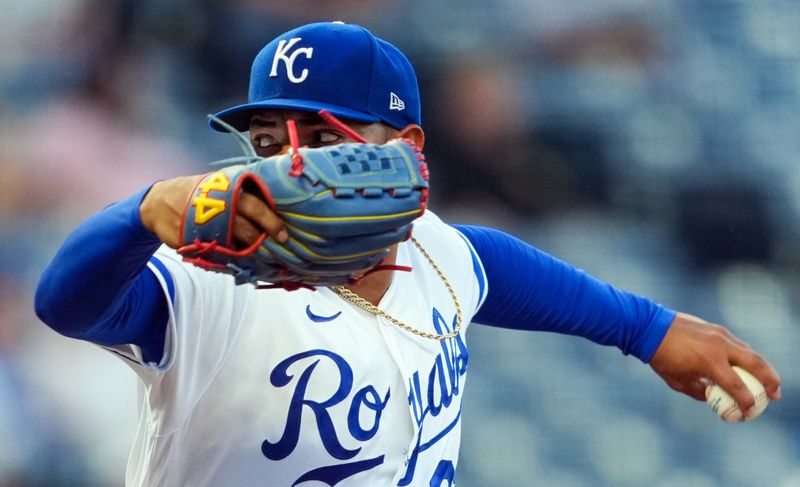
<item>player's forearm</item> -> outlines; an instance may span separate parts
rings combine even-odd
[[[600,344],[618,346],[625,354],[632,354],[647,362],[663,338],[675,313],[649,300],[615,288],[511,236],[496,230],[465,226],[457,228],[470,239],[484,264],[487,275],[489,294],[475,318],[476,322],[508,328],[546,331],[581,336]]]
[[[121,305],[119,298],[131,289],[152,255],[162,242],[142,225],[139,213],[139,206],[146,189],[129,198],[106,208],[83,223],[68,237],[40,278],[35,297],[36,314],[47,324],[63,334],[82,338],[106,318],[115,305]],[[148,303],[142,303],[146,309]]]

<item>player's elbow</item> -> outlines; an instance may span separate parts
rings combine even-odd
[[[76,329],[75,323],[86,322],[76,315],[75,303],[68,297],[66,292],[59,292],[59,287],[45,273],[40,280],[37,286],[34,297],[34,310],[37,317],[50,328],[63,335],[70,336],[74,336],[80,331]]]
[[[34,310],[37,317],[44,323],[54,329],[58,329],[61,324],[59,318],[64,315],[58,311],[60,307],[58,302],[57,293],[53,292],[49,281],[44,275],[40,280],[37,286],[34,297]]]

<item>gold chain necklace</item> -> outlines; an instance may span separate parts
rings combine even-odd
[[[438,340],[443,340],[453,338],[459,334],[462,324],[462,314],[460,305],[455,292],[452,286],[447,278],[428,253],[414,237],[410,237],[413,243],[434,269],[448,291],[455,306],[456,312],[456,324],[454,328],[451,332],[444,334],[436,334],[417,329],[400,321],[343,286],[333,286],[329,288],[341,298],[377,316],[385,318],[400,328],[418,336],[429,339]]]

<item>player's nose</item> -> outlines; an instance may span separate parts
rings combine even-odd
[[[288,144],[284,144],[281,149],[276,155],[284,155],[288,153],[291,146]]]
[[[295,119],[285,114],[286,139],[282,141],[282,147],[278,155],[284,155],[289,153],[294,141],[298,148],[306,146],[305,141],[300,139],[297,128],[297,123]]]

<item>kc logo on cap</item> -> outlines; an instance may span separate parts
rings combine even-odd
[[[342,119],[370,123],[383,123],[400,130],[411,124],[421,125],[421,110],[416,76],[410,62],[398,48],[360,26],[338,22],[319,22],[300,26],[276,37],[259,52],[252,64],[247,103],[231,107],[216,114],[217,118],[221,119],[240,131],[248,131],[252,115],[260,110],[295,110],[317,112],[323,109]],[[221,131],[225,129],[211,120],[211,127]]]
[[[286,74],[290,82],[297,84],[301,83],[308,77],[308,69],[305,68],[301,71],[300,76],[295,76],[293,68],[294,62],[298,55],[305,55],[306,59],[311,59],[313,54],[313,47],[298,47],[290,54],[286,55],[294,46],[298,42],[302,40],[299,36],[288,40],[280,40],[274,55],[272,66],[269,77],[278,77],[278,66],[280,61],[283,61],[286,69]]]

